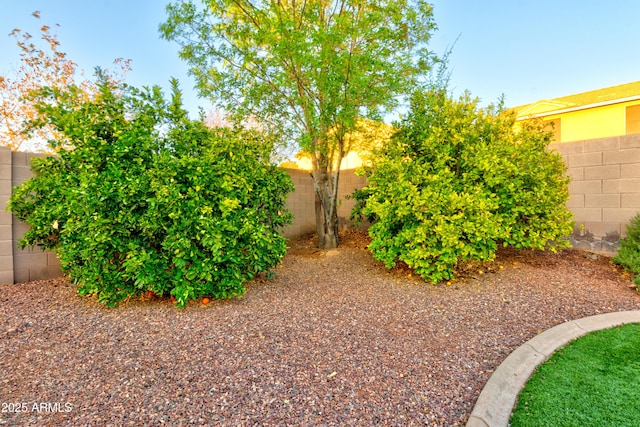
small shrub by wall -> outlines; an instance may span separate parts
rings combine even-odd
[[[640,288],[640,213],[632,218],[626,229],[626,236],[620,242],[621,246],[613,261],[623,266],[626,270],[634,275],[634,283]]]

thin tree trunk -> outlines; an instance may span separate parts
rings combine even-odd
[[[337,182],[337,177],[334,181],[326,169],[317,169],[312,172],[312,176],[316,195],[316,221],[319,247],[323,249],[330,249],[335,248],[339,245],[338,232],[337,199],[337,191],[333,190]]]
[[[318,236],[318,246],[323,249],[324,246],[324,225],[323,216],[322,203],[319,196],[318,191],[314,191],[315,195],[315,209],[316,229]],[[313,173],[312,178],[313,180]]]

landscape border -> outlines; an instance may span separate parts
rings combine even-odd
[[[466,426],[471,427],[507,427],[519,394],[538,365],[547,360],[553,353],[573,340],[592,332],[621,325],[640,322],[640,311],[625,311],[602,314],[579,319],[563,323],[545,331],[525,343],[512,352],[493,373],[485,385],[477,400]]]

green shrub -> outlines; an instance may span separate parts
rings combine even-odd
[[[456,101],[451,99],[444,90],[432,90],[414,94],[409,114],[399,125],[399,130],[387,147],[375,155],[371,169],[367,172],[368,186],[353,196],[357,201],[355,215],[376,221],[368,230],[373,240],[370,247],[375,258],[392,267],[398,260],[403,261],[425,279],[435,283],[453,277],[455,266],[461,261],[471,260],[486,261],[493,259],[498,245],[554,250],[569,245],[563,238],[572,232],[571,213],[564,207],[568,197],[566,168],[560,156],[547,150],[549,135],[541,130],[541,123],[523,123],[514,131],[515,117],[496,108],[481,109],[467,94]]]
[[[161,296],[173,295],[180,307],[200,296],[227,298],[243,294],[245,282],[279,263],[286,252],[286,241],[277,230],[289,222],[291,216],[285,208],[285,200],[293,185],[288,175],[270,162],[272,144],[259,132],[239,129],[209,129],[200,122],[188,119],[180,104],[180,94],[174,81],[173,102],[167,103],[158,89],[140,91],[116,86],[103,79],[99,84],[99,91],[90,101],[77,96],[77,92],[47,93],[38,106],[52,124],[66,136],[66,141],[52,141],[50,145],[58,151],[57,156],[33,160],[33,168],[37,175],[19,187],[11,199],[10,208],[18,218],[31,225],[21,242],[22,246],[37,245],[55,250],[64,270],[79,287],[80,294],[96,294],[101,302],[114,305],[128,297],[149,291]]]
[[[626,237],[620,240],[620,248],[613,261],[622,266],[629,272],[635,275],[634,282],[636,285],[640,286],[640,214],[637,214],[626,227]]]

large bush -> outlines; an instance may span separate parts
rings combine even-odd
[[[158,295],[172,295],[180,306],[200,296],[227,298],[244,293],[244,283],[279,263],[286,252],[286,242],[277,230],[291,220],[284,201],[293,186],[288,174],[270,163],[271,145],[259,132],[239,129],[209,129],[200,122],[190,120],[180,105],[180,94],[175,85],[172,103],[167,103],[158,89],[140,91],[116,86],[104,78],[99,84],[99,92],[89,100],[74,91],[45,93],[38,106],[49,122],[62,132],[66,140],[50,142],[58,156],[34,160],[33,168],[38,175],[22,185],[11,198],[10,208],[18,218],[30,224],[21,245],[37,245],[55,250],[64,270],[79,287],[80,294],[97,294],[99,301],[112,305],[130,296],[150,291]]]
[[[550,135],[542,131],[541,124],[524,122],[516,130],[514,116],[494,107],[483,109],[466,94],[458,100],[451,99],[444,89],[416,93],[413,97],[410,110],[387,147],[377,153],[368,172],[368,185],[354,196],[359,199],[357,214],[375,222],[368,230],[373,240],[370,247],[375,258],[392,267],[398,261],[403,261],[425,279],[435,283],[453,277],[455,265],[464,260],[492,260],[499,245],[521,248],[552,249],[569,245],[563,238],[572,232],[571,213],[564,207],[568,197],[566,167],[560,156],[547,150]]]
[[[640,214],[637,214],[626,227],[626,237],[620,240],[620,248],[613,261],[622,266],[628,271],[634,275],[635,275],[634,282],[637,286],[640,286]]]

